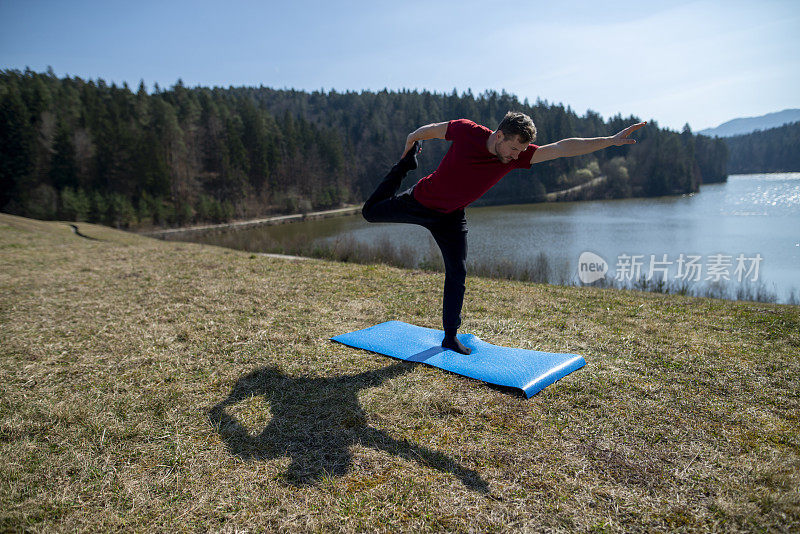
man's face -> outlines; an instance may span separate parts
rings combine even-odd
[[[498,131],[497,136],[497,140],[494,148],[496,156],[501,162],[505,164],[517,159],[522,152],[527,149],[528,145],[527,143],[520,142],[519,137],[515,135],[509,136],[505,136],[502,131]]]

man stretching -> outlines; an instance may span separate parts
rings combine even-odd
[[[461,322],[461,312],[465,288],[467,244],[466,236],[468,231],[464,208],[479,198],[511,170],[519,168],[528,169],[533,164],[557,158],[582,155],[611,146],[620,146],[637,142],[627,137],[634,131],[644,126],[644,122],[632,125],[611,137],[585,138],[572,138],[541,146],[535,145],[536,129],[530,117],[522,113],[509,111],[495,131],[465,119],[426,125],[408,135],[402,158],[394,166],[364,205],[361,213],[368,222],[395,222],[417,224],[429,229],[441,251],[445,269],[442,319],[445,334],[441,346],[465,354],[472,352],[455,337]],[[453,142],[434,173],[422,178],[411,188],[397,195],[402,180],[408,172],[417,168],[420,140],[443,139]]]

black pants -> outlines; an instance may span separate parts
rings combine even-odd
[[[407,223],[421,225],[429,230],[441,251],[445,268],[445,275],[442,318],[445,331],[458,329],[461,323],[461,312],[465,290],[467,239],[468,228],[463,208],[447,214],[425,207],[413,198],[413,187],[398,195],[397,191],[405,174],[396,164],[363,206],[362,215],[369,222]]]

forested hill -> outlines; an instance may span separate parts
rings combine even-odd
[[[421,125],[464,117],[494,128],[509,108],[530,114],[538,127],[537,145],[565,138],[610,135],[640,119],[617,116],[606,121],[591,111],[580,117],[569,108],[540,101],[530,104],[504,92],[435,94],[426,91],[376,92],[308,92],[262,88],[186,88],[180,81],[167,91],[157,88],[149,95],[142,82],[137,91],[97,81],[57,77],[52,73],[0,71],[0,209],[29,217],[85,220],[124,227],[143,225],[177,225],[333,207],[363,200],[401,154],[406,134]],[[608,176],[603,185],[584,194],[584,199],[675,194],[697,191],[700,183],[726,180],[728,152],[723,140],[694,135],[687,126],[681,133],[660,129],[654,121],[636,133],[637,145],[606,149],[583,157],[561,159],[509,174],[482,199],[483,203],[540,201],[546,192],[565,189],[601,175]],[[449,144],[438,140],[425,142],[419,171],[408,182],[434,169]]]
[[[727,144],[730,150],[730,156],[728,164],[729,172],[734,173],[783,172],[800,171],[800,122],[795,122],[783,126],[753,133],[725,138]]]

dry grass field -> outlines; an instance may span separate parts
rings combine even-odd
[[[410,364],[330,342],[329,337],[391,319],[439,328],[442,273],[314,260],[294,261],[201,245],[158,241],[81,222],[81,238],[66,223],[33,221],[0,213],[0,531],[86,531],[359,532],[364,531],[549,532],[797,532],[800,528],[800,307],[469,278],[462,330],[495,344],[584,355],[588,365],[530,398],[419,364]]]

